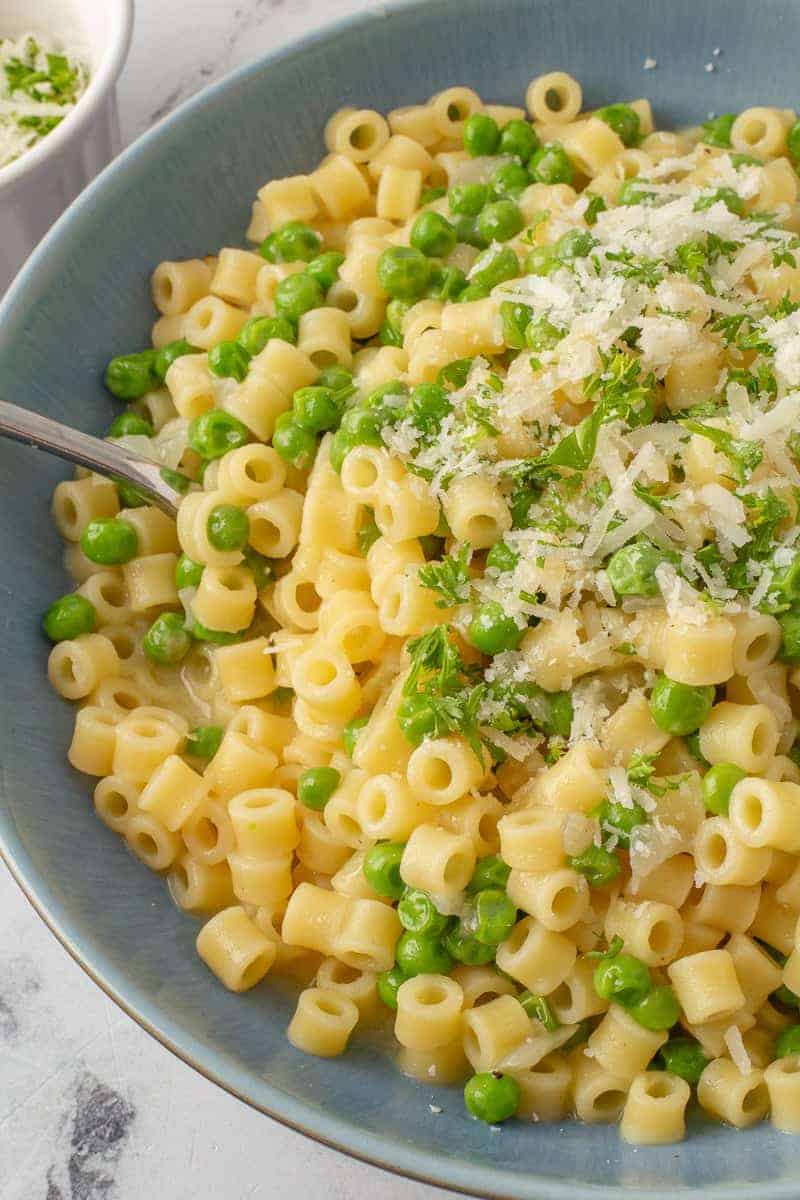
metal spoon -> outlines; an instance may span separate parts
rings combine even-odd
[[[66,425],[0,399],[0,436],[44,450],[61,458],[102,474],[121,479],[133,485],[147,495],[156,506],[174,518],[182,495],[163,478],[163,467],[136,454],[123,446],[77,431]]]

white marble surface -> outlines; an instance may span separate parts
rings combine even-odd
[[[0,1200],[239,1200],[283,1200],[294,1195],[311,1200],[445,1200],[445,1191],[397,1178],[322,1147],[260,1115],[201,1078],[138,1028],[85,977],[33,912],[0,865]],[[375,0],[139,0],[132,50],[119,89],[122,132],[127,143],[194,92],[238,66],[304,32],[374,4]]]

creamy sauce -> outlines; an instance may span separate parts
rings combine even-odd
[[[48,135],[75,106],[85,91],[89,81],[89,73],[78,52],[72,48],[58,46],[52,41],[33,34],[24,34],[15,39],[0,37],[0,169],[14,161]]]

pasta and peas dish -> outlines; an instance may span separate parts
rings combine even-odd
[[[387,115],[343,108],[325,126],[327,154],[313,173],[267,182],[257,194],[246,249],[156,267],[153,348],[112,359],[105,378],[111,394],[128,403],[107,433],[156,460],[183,494],[175,523],[128,486],[82,472],[55,490],[54,513],[76,588],[45,613],[51,684],[78,708],[69,762],[94,777],[97,815],[167,882],[178,906],[203,920],[196,949],[225,987],[243,992],[269,973],[289,975],[302,986],[287,1035],[298,1049],[326,1057],[341,1053],[358,1024],[392,1023],[403,1071],[430,1084],[463,1082],[467,1110],[480,1119],[616,1121],[628,1141],[653,1144],[681,1139],[691,1095],[711,1116],[742,1128],[770,1114],[777,1128],[800,1132],[800,742],[800,206],[800,125],[792,111],[756,107],[681,133],[656,131],[646,99],[583,112],[580,85],[560,71],[532,81],[523,108],[487,104],[464,86]]]

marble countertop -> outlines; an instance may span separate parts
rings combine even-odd
[[[280,1200],[298,1194],[307,1200],[445,1200],[450,1193],[395,1177],[317,1145],[243,1105],[184,1065],[122,1013],[77,967],[32,910],[0,864],[0,1200],[250,1200]],[[192,94],[237,66],[299,35],[345,15],[370,8],[376,0],[166,0],[137,0],[136,25],[130,56],[119,86],[121,129],[126,144]]]

